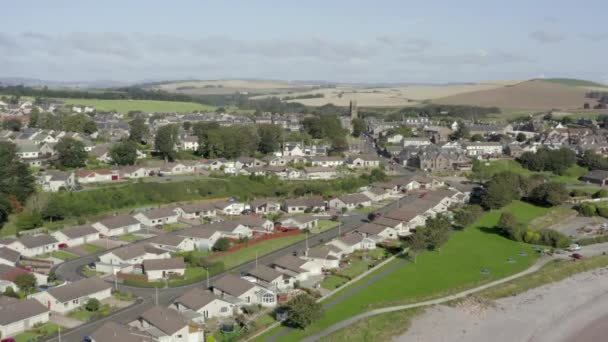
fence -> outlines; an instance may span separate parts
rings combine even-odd
[[[240,243],[231,247],[226,251],[214,253],[214,257],[220,256],[237,251],[244,248],[249,247],[256,244],[261,242],[279,238],[298,235],[303,233],[303,231],[298,229],[297,230],[293,230],[285,232],[276,232],[278,233],[265,234],[257,238]]]

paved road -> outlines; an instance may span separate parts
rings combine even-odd
[[[199,282],[180,287],[175,287],[162,289],[144,288],[135,287],[119,284],[118,289],[122,291],[129,291],[141,299],[141,301],[110,316],[88,323],[76,328],[62,333],[62,342],[80,342],[83,337],[90,334],[104,323],[109,320],[121,323],[127,323],[137,319],[146,310],[153,306],[158,298],[158,305],[165,306],[169,305],[178,297],[191,288],[207,285],[205,280]],[[61,279],[75,281],[84,278],[80,271],[82,267],[97,260],[99,255],[108,252],[103,251],[98,253],[65,262],[59,265],[55,270],[57,276]],[[303,252],[306,248],[307,241],[303,240],[257,259],[260,264],[267,264],[283,255],[298,252]],[[366,216],[358,214],[352,214],[341,218],[342,223],[340,230],[342,234],[349,232],[364,224]],[[308,239],[308,246],[312,247],[325,243],[338,236],[338,226],[322,233],[311,235]],[[255,260],[240,265],[210,278],[210,283],[229,272],[242,272],[254,268]],[[379,212],[384,212],[414,200],[408,197],[391,203],[384,207],[377,210]],[[56,337],[46,341],[60,341]],[[137,242],[142,244],[145,240]]]

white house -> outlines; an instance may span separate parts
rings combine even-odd
[[[81,225],[67,228],[57,231],[53,232],[52,235],[59,243],[65,243],[70,247],[77,246],[99,240],[100,236],[99,231],[90,225]]]
[[[415,146],[417,147],[431,145],[431,141],[427,138],[417,137],[411,137],[409,138],[403,138],[401,142],[403,147],[411,146]]]
[[[214,294],[223,298],[225,297],[239,299],[244,305],[259,304],[266,307],[271,307],[276,306],[277,302],[276,294],[271,291],[270,290],[231,274],[226,274],[212,283],[211,286]]]
[[[328,203],[330,208],[334,208],[340,210],[343,208],[350,210],[355,209],[359,207],[367,207],[372,205],[372,201],[369,197],[362,193],[357,193],[355,194],[348,194],[344,195],[331,199]]]
[[[196,287],[176,299],[172,306],[174,308],[183,315],[194,316],[186,314],[189,312],[197,312],[200,316],[194,320],[204,322],[210,318],[223,317],[230,317],[237,313],[237,305],[216,295],[212,292],[202,288]]]
[[[105,182],[110,182],[119,180],[119,175],[118,171],[108,170],[80,170],[76,172],[76,179],[78,183],[83,184]]]
[[[340,260],[342,255],[342,251],[338,248],[334,246],[330,245],[324,246],[319,246],[309,249],[305,253],[301,258],[308,261],[312,261],[316,263],[321,265],[323,269],[327,270],[330,269],[335,269],[339,267]]]
[[[127,215],[118,215],[104,218],[98,222],[92,224],[93,227],[99,231],[102,235],[107,236],[114,236],[121,235],[141,230],[141,223],[137,220],[131,216]]]
[[[270,199],[255,199],[250,205],[251,210],[257,214],[267,214],[279,212],[281,209],[281,205],[278,201]]]
[[[351,167],[358,168],[376,168],[380,166],[380,159],[378,156],[372,155],[358,155],[350,158],[349,162],[349,166]]]
[[[314,167],[334,167],[334,168],[339,166],[344,165],[344,160],[342,157],[330,156],[315,156],[310,158],[311,165]]]
[[[284,273],[282,273],[272,268],[265,265],[260,265],[256,267],[245,272],[247,274],[242,278],[251,282],[258,283],[262,285],[267,287],[271,287],[280,290],[284,290],[293,288],[295,283],[295,278],[292,277]]]
[[[487,156],[498,156],[502,155],[503,147],[501,143],[497,142],[472,142],[464,144],[465,150],[467,155],[472,157]]]
[[[138,166],[124,166],[119,169],[119,171],[120,177],[126,179],[136,179],[143,178],[147,176],[148,176],[149,172],[146,168]]]
[[[193,239],[180,236],[173,234],[160,234],[156,236],[147,240],[148,243],[155,247],[173,252],[182,251],[192,251],[197,249],[196,243]]]
[[[221,210],[223,214],[228,215],[239,215],[247,208],[246,204],[240,202],[232,201],[229,201],[225,202],[219,202],[214,204],[217,209]]]
[[[182,150],[195,151],[199,149],[198,137],[194,136],[187,136],[183,138],[182,138],[180,142],[180,149]]]
[[[100,261],[96,263],[96,267],[97,271],[108,273],[114,273],[119,271],[130,272],[133,265],[141,264],[144,260],[170,258],[170,252],[166,250],[157,248],[147,243],[136,243],[115,249],[100,256],[99,259]]]
[[[367,223],[363,225],[356,229],[356,232],[363,234],[366,237],[372,238],[379,241],[386,240],[395,240],[399,238],[398,231],[394,228],[378,224],[371,222],[372,223]]]
[[[284,227],[296,227],[301,230],[306,229],[310,229],[318,225],[318,218],[311,215],[305,214],[300,215],[296,215],[282,218],[279,221],[280,225]]]
[[[202,218],[206,217],[209,218],[217,216],[217,209],[213,203],[196,203],[194,204],[185,204],[181,205],[175,209],[181,218],[187,219],[189,220]]]
[[[372,250],[376,248],[376,241],[373,239],[365,237],[361,234],[354,232],[352,232],[347,234],[340,238],[328,242],[328,245],[332,245],[338,248],[345,254],[350,254],[358,250]]]
[[[209,250],[213,247],[217,240],[223,237],[223,232],[216,227],[208,225],[200,225],[178,230],[176,233],[179,236],[184,237],[191,240],[194,244],[196,249],[203,250]]]
[[[166,207],[164,208],[160,208],[138,213],[133,216],[136,219],[144,226],[150,227],[167,224],[178,223],[179,215],[176,208],[170,207]]]
[[[374,187],[372,186],[365,190],[363,193],[364,194],[374,202],[378,202],[383,201],[388,199],[392,196],[391,195],[389,191],[383,188],[378,187]]]
[[[188,322],[188,320],[175,310],[158,306],[154,306],[143,313],[137,321],[137,328],[143,331],[148,331],[160,341],[165,342],[192,342],[204,340],[204,333],[202,328]]]
[[[47,323],[49,320],[50,314],[49,309],[34,299],[25,299],[21,300],[5,296],[0,296],[0,333],[3,338],[6,338],[17,335],[32,328],[37,325]]]
[[[182,257],[175,258],[155,259],[144,260],[142,263],[142,269],[144,273],[147,277],[148,281],[152,281],[156,280],[165,279],[171,276],[183,276],[185,272],[186,266]]]
[[[25,235],[20,237],[19,239],[2,242],[6,247],[18,252],[22,255],[28,257],[32,257],[34,256],[52,252],[58,250],[58,241],[53,236],[45,234],[38,235]]]
[[[71,189],[75,184],[75,174],[72,172],[52,171],[48,171],[39,178],[39,182],[42,186],[43,191],[56,192],[63,188],[64,189]]]
[[[336,177],[337,173],[335,169],[330,167],[316,167],[312,166],[314,167],[305,167],[304,169],[304,173],[307,179],[330,179]]]
[[[271,266],[276,270],[291,276],[300,281],[306,280],[313,276],[321,275],[323,271],[323,266],[320,264],[313,261],[309,261],[292,255],[287,254],[271,262]]]
[[[31,296],[52,311],[64,314],[74,310],[86,304],[89,299],[96,299],[100,301],[111,297],[112,284],[104,281],[99,278],[87,278],[49,289],[50,290],[37,293]]]

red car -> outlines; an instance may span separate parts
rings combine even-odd
[[[570,255],[570,257],[576,260],[583,259],[583,255],[582,255],[578,253],[572,253],[574,254]]]
[[[67,243],[60,243],[58,246],[59,249],[63,249],[68,248],[68,247]]]

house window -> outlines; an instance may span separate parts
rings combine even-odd
[[[220,308],[220,312],[223,313],[229,312],[228,311],[228,307],[223,306],[223,307]]]
[[[263,303],[273,303],[275,302],[274,295],[270,293],[265,293],[262,299]]]
[[[246,298],[246,302],[249,303],[251,302],[251,300],[250,296],[247,296]]]

